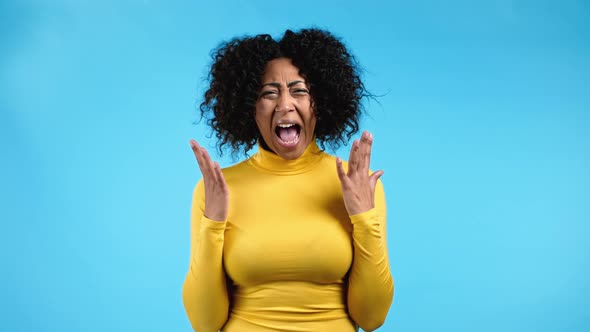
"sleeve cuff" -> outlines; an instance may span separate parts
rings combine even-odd
[[[362,223],[368,223],[372,221],[377,221],[377,212],[375,208],[373,208],[365,212],[349,216],[353,225],[355,224]]]
[[[223,244],[226,226],[227,221],[215,221],[203,216],[201,220],[201,227],[200,231],[201,237],[201,244],[205,243],[216,244]]]
[[[201,221],[201,229],[203,230],[207,229],[212,230],[225,230],[226,225],[227,221],[219,221],[213,220],[208,218],[203,215]]]
[[[375,208],[362,213],[350,216],[351,222],[353,226],[353,237],[359,239],[376,238],[380,239],[383,237],[382,230],[382,224],[384,221]]]

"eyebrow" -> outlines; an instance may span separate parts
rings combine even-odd
[[[262,85],[262,87],[269,86],[275,87],[276,88],[280,88],[280,83],[276,82],[270,82]],[[289,88],[293,86],[298,84],[303,83],[305,84],[305,81],[301,80],[297,80],[288,83],[287,86]]]

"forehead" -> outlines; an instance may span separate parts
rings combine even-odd
[[[265,70],[262,79],[263,83],[274,82],[288,82],[296,80],[305,80],[299,73],[299,69],[293,65],[291,60],[287,58],[279,58],[269,61],[266,65]]]

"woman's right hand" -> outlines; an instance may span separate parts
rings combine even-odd
[[[223,175],[220,166],[217,162],[213,162],[205,148],[201,147],[195,140],[190,140],[190,144],[198,163],[200,170],[202,174],[205,188],[205,203],[204,216],[209,219],[222,222],[227,219],[229,202],[229,191]]]

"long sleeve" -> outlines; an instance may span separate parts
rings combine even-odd
[[[226,222],[220,222],[208,219],[203,215],[204,207],[204,185],[202,180],[196,185],[193,195],[191,211],[191,250],[189,270],[186,277],[183,288],[183,300],[186,312],[194,330],[198,332],[217,332],[227,321],[229,304],[225,273],[223,267],[223,250]]]
[[[394,285],[390,270],[386,239],[386,213],[385,198],[382,183],[378,181],[375,194],[375,208],[363,213],[351,216],[353,227],[353,243],[354,251],[353,262],[349,278],[349,286],[347,299],[349,308],[349,313],[355,322],[365,331],[373,331],[383,324],[392,302]]]

